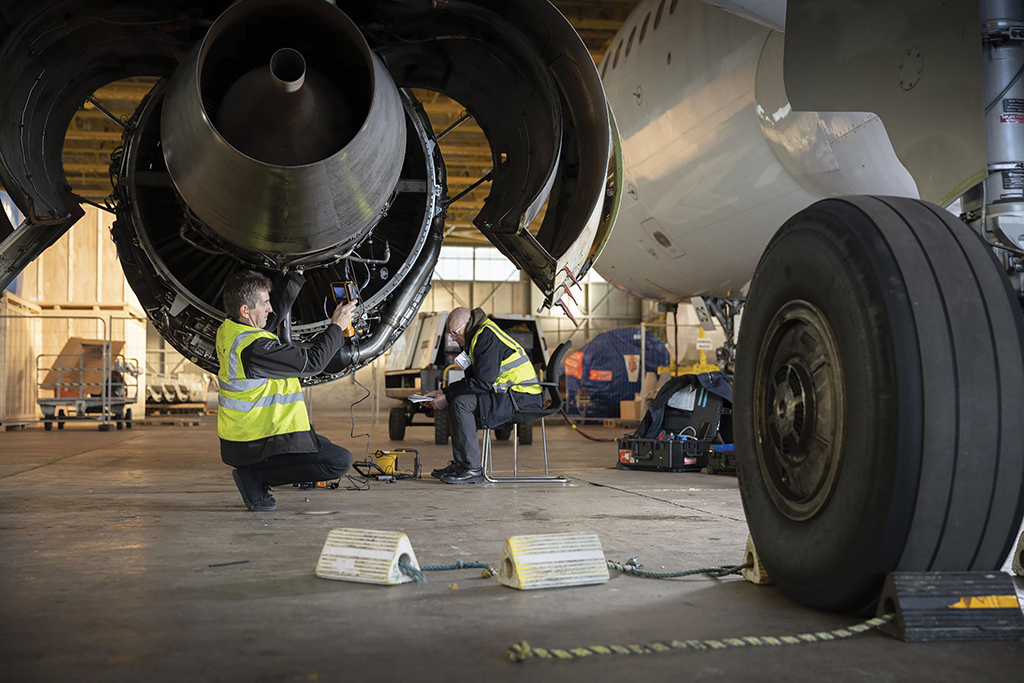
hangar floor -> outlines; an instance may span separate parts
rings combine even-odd
[[[637,554],[649,569],[677,569],[740,562],[746,531],[735,478],[697,474],[622,472],[613,469],[615,446],[588,442],[561,425],[548,431],[553,463],[573,477],[570,485],[448,486],[431,479],[374,485],[368,491],[279,489],[275,513],[249,513],[243,508],[227,468],[219,462],[214,424],[195,427],[152,426],[108,433],[72,426],[62,432],[35,430],[0,433],[0,653],[5,680],[242,680],[249,681],[668,680],[759,680],[798,681],[955,680],[1020,681],[1024,642],[907,645],[873,632],[846,641],[781,648],[597,657],[575,662],[530,661],[516,665],[503,659],[507,646],[520,640],[547,647],[754,635],[781,635],[839,628],[855,620],[800,608],[770,587],[756,587],[736,578],[658,581],[615,574],[602,586],[531,592],[513,591],[471,570],[430,574],[428,584],[383,587],[319,580],[312,573],[328,530],[340,526],[406,530],[422,563],[446,563],[458,558],[496,562],[505,538],[513,534],[592,530],[600,534],[608,558],[622,560]],[[420,449],[426,470],[448,462],[450,450],[432,444],[432,430],[412,427],[406,445]],[[362,453],[341,418],[319,428],[335,441]],[[511,460],[511,446],[500,442],[495,451],[499,466]],[[373,447],[388,447],[385,428],[372,429]],[[539,440],[527,450],[526,463],[539,463]]]

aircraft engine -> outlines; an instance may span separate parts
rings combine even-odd
[[[0,225],[0,282],[5,283],[82,215],[76,198],[67,193],[57,140],[83,99],[100,86],[131,75],[161,77],[124,127],[123,143],[111,158],[113,235],[126,276],[157,329],[178,350],[207,370],[216,371],[215,332],[224,317],[221,300],[227,278],[239,269],[257,269],[273,277],[301,267],[308,280],[279,333],[297,341],[324,330],[334,307],[331,282],[352,281],[362,305],[355,322],[357,333],[324,373],[304,380],[315,384],[349,373],[384,352],[411,321],[430,286],[450,203],[446,171],[436,133],[412,89],[435,90],[460,102],[485,133],[493,155],[489,195],[473,224],[543,290],[547,307],[558,305],[567,286],[589,269],[610,233],[617,188],[614,138],[601,81],[585,46],[562,15],[545,0],[347,3],[324,0],[242,0],[232,3],[145,3],[129,0],[101,4],[79,0],[6,11],[0,78],[4,92],[17,93],[0,104],[3,121],[25,121],[0,131],[0,180],[28,217],[20,227]],[[528,228],[546,202],[548,209],[537,231]]]

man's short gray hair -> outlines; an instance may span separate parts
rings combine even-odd
[[[242,305],[246,305],[254,309],[260,302],[259,294],[264,291],[270,293],[272,286],[272,282],[265,274],[256,271],[246,270],[234,273],[227,280],[223,297],[224,304],[228,317],[237,320],[239,316],[239,310]]]

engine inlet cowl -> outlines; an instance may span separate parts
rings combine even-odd
[[[196,218],[225,242],[252,252],[294,256],[335,253],[359,242],[379,220],[397,184],[405,152],[405,118],[397,88],[382,62],[373,54],[356,25],[341,11],[325,0],[241,0],[224,12],[174,73],[161,119],[164,159],[175,187]]]

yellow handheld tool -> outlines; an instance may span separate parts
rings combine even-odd
[[[331,283],[332,294],[335,302],[340,304],[349,302],[357,299],[356,289],[353,281],[339,281]],[[356,333],[354,328],[351,324],[343,330],[344,337],[349,338],[353,337]]]

